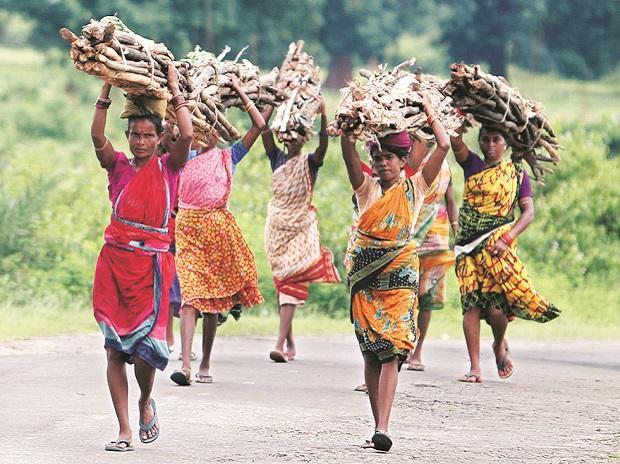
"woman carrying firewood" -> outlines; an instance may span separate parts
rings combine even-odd
[[[444,307],[446,292],[445,280],[447,271],[454,263],[454,254],[449,245],[449,231],[451,227],[455,236],[458,229],[458,209],[453,192],[451,178],[451,172],[448,162],[444,159],[439,174],[428,191],[416,225],[414,238],[418,244],[416,250],[420,259],[419,270],[420,274],[419,289],[419,312],[417,320],[419,335],[415,350],[411,351],[407,360],[408,370],[417,371],[425,371],[425,366],[422,362],[422,348],[430,323],[432,311],[438,310]],[[416,172],[423,169],[431,154],[432,145],[424,142],[415,143],[410,157],[412,167]]]
[[[272,197],[269,203],[265,236],[265,243],[267,255],[271,268],[276,289],[280,320],[278,337],[274,349],[270,353],[270,359],[276,362],[285,362],[294,360],[296,353],[292,324],[297,305],[303,305],[308,297],[310,283],[316,282],[335,283],[340,281],[331,251],[320,245],[318,222],[316,208],[311,204],[313,192],[319,169],[322,165],[328,147],[327,122],[324,100],[320,97],[321,128],[319,134],[319,147],[312,153],[302,156],[302,150],[306,137],[306,133],[298,133],[297,141],[286,143],[286,151],[282,151],[276,146],[272,131],[268,129],[262,132],[262,141],[273,172],[271,187]],[[271,106],[264,114],[266,122],[270,118],[273,108]]]
[[[176,234],[177,248],[176,261],[183,302],[181,317],[182,367],[171,374],[171,380],[180,385],[191,385],[191,347],[198,317],[203,317],[202,358],[196,377],[197,383],[211,383],[210,358],[218,324],[218,314],[243,306],[247,308],[264,301],[259,290],[256,266],[253,255],[242,235],[233,215],[227,208],[233,173],[236,166],[245,156],[260,134],[265,124],[263,117],[254,104],[243,91],[237,78],[231,77],[231,86],[239,96],[252,122],[252,126],[240,141],[229,148],[221,149],[216,146],[219,136],[214,132],[206,149],[187,163],[180,177],[179,190],[179,210],[176,220]]]
[[[434,113],[428,95],[422,95],[424,110],[438,144],[421,171],[408,179],[401,175],[408,158],[412,143],[408,133],[402,132],[379,139],[379,144],[370,144],[372,165],[379,178],[374,178],[362,171],[362,165],[354,143],[343,135],[341,141],[343,156],[359,208],[359,216],[353,244],[349,251],[348,268],[348,280],[351,296],[351,317],[364,360],[364,375],[375,424],[375,432],[371,440],[363,445],[387,452],[393,445],[387,431],[400,368],[415,345],[417,337],[416,320],[418,281],[418,260],[413,232],[426,193],[438,174],[449,147],[449,138],[442,124]]]
[[[516,239],[534,219],[534,207],[529,177],[521,165],[502,158],[507,146],[505,135],[499,129],[482,127],[479,134],[479,144],[483,154],[483,159],[468,149],[461,135],[451,138],[451,144],[457,161],[464,170],[465,182],[463,204],[459,212],[458,231],[455,250],[456,258],[456,274],[459,281],[463,316],[463,328],[470,360],[470,371],[457,380],[472,383],[482,383],[480,363],[480,319],[484,318],[492,329],[494,340],[492,345],[499,377],[504,380],[513,374],[514,366],[505,336],[508,322],[515,317],[540,322],[547,322],[559,316],[560,310],[535,291],[523,264],[516,253]],[[518,219],[514,221],[514,211],[517,203],[521,212]]]
[[[112,217],[104,233],[105,243],[99,255],[94,278],[93,297],[94,315],[104,334],[107,354],[107,380],[119,424],[119,437],[106,445],[106,451],[133,451],[132,434],[128,414],[128,384],[125,363],[132,363],[140,390],[139,407],[139,438],[144,443],[150,443],[159,437],[159,425],[154,401],[151,396],[156,368],[162,370],[166,367],[169,355],[166,340],[166,328],[168,317],[169,292],[174,273],[174,260],[169,251],[170,237],[168,227],[178,173],[186,161],[193,134],[190,116],[186,102],[180,94],[175,67],[170,65],[167,72],[168,86],[173,95],[172,103],[176,114],[180,134],[176,141],[169,144],[169,153],[159,157],[158,149],[162,136],[162,121],[167,101],[142,100],[138,97],[127,102],[123,116],[128,118],[128,129],[126,133],[133,158],[129,158],[122,152],[115,150],[105,133],[107,110],[111,102],[109,98],[110,85],[105,83],[96,104],[91,133],[96,155],[102,167],[108,171],[109,197],[113,206]]]

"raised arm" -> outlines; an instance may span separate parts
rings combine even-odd
[[[451,180],[445,194],[445,198],[447,210],[449,221],[455,237],[458,232],[458,207],[454,196],[454,192]]]
[[[534,218],[534,206],[533,199],[531,196],[527,196],[518,200],[521,214],[510,230],[503,235],[500,239],[496,241],[491,251],[492,255],[497,256],[501,255],[509,246],[516,237],[520,234],[530,225]]]
[[[237,93],[250,117],[252,124],[252,126],[246,134],[242,137],[242,142],[246,149],[249,150],[255,142],[263,129],[265,129],[265,120],[256,106],[246,94],[243,90],[237,77],[233,75],[231,79],[231,83],[233,90]]]
[[[265,122],[265,128],[261,132],[261,137],[264,149],[267,155],[275,151],[277,147],[275,143],[274,137],[272,131],[268,128],[270,118],[275,108],[270,106],[261,114]]]
[[[172,101],[177,119],[177,124],[179,131],[179,135],[175,140],[171,140],[167,143],[167,147],[170,154],[170,164],[172,168],[178,171],[183,167],[188,158],[193,136],[193,128],[191,120],[191,116],[185,100],[182,95],[178,85],[178,77],[176,69],[170,62],[167,73],[168,85],[173,96]]]
[[[422,174],[427,185],[430,186],[440,171],[450,146],[449,138],[447,133],[441,122],[434,112],[429,97],[425,94],[421,94],[424,102],[424,109],[436,140],[436,147],[430,156],[423,169]]]
[[[313,154],[311,155],[315,164],[320,166],[322,165],[327,151],[329,141],[327,131],[327,119],[325,103],[324,97],[322,95],[318,97],[320,100],[320,107],[321,123],[319,135],[319,145]]]
[[[408,157],[407,160],[408,165],[416,172],[418,171],[426,155],[428,150],[428,146],[426,142],[414,139],[413,144]]]
[[[360,159],[356,149],[355,143],[350,141],[345,135],[341,135],[341,145],[343,158],[347,169],[348,175],[352,187],[355,191],[361,186],[364,180],[364,174],[361,165]]]
[[[102,87],[100,95],[95,104],[95,110],[91,127],[91,136],[96,155],[102,167],[106,169],[112,166],[115,160],[115,150],[109,140],[105,135],[105,130],[107,114],[107,110],[111,103],[109,96],[111,88],[111,84],[104,83]]]
[[[454,153],[456,161],[460,163],[465,162],[467,158],[469,153],[469,149],[465,143],[463,139],[463,129],[462,127],[458,129],[457,128],[458,136],[454,137],[450,137],[450,141],[451,147]]]

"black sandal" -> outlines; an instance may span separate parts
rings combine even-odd
[[[191,373],[187,370],[182,369],[180,370],[176,370],[171,374],[170,379],[177,384],[181,386],[189,386],[191,383],[191,376],[190,378]]]
[[[371,441],[374,446],[375,450],[387,452],[391,449],[392,445],[392,441],[390,437],[385,433],[377,430],[373,436]]]

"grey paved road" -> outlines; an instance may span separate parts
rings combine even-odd
[[[444,463],[591,463],[620,462],[620,342],[587,341],[571,342],[510,342],[517,371],[509,381],[498,381],[488,340],[483,345],[484,385],[466,385],[454,381],[468,366],[463,341],[429,341],[426,373],[402,371],[392,420],[393,452],[382,454],[356,446],[371,435],[372,427],[367,397],[352,390],[361,380],[361,359],[352,335],[327,338],[300,338],[297,361],[283,365],[271,363],[266,357],[273,341],[261,339],[217,338],[213,374],[216,382],[210,385],[174,386],[167,377],[179,363],[173,360],[166,371],[157,375],[155,391],[162,430],[160,439],[149,445],[142,445],[137,438],[137,388],[133,383],[130,388],[136,450],[132,453],[104,453],[103,444],[115,437],[116,424],[104,377],[104,355],[99,334],[0,342],[0,411],[0,463],[194,463],[221,462]]]

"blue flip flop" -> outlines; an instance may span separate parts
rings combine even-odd
[[[152,397],[150,401],[153,412],[153,416],[151,420],[150,420],[148,424],[144,424],[139,420],[139,428],[141,432],[145,432],[147,433],[151,431],[158,423],[158,419],[155,401]],[[152,437],[143,438],[141,434],[139,434],[140,441],[143,443],[150,443],[156,440],[159,437],[160,431],[158,426],[155,433]]]

